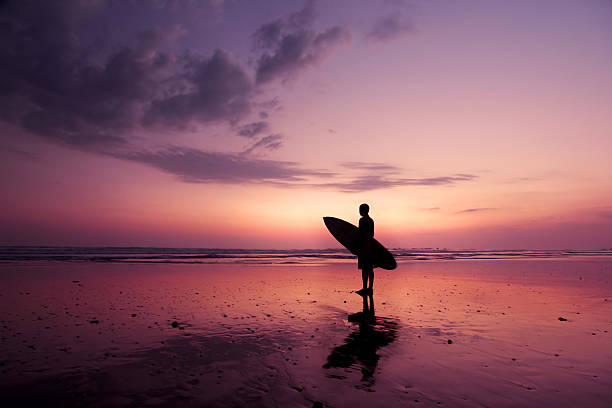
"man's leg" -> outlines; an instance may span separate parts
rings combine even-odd
[[[362,270],[362,278],[363,284],[362,288],[365,290],[367,287],[368,275],[369,277],[368,268],[366,267],[365,266]]]
[[[369,267],[367,271],[368,272],[369,282],[369,289],[371,290],[373,287],[374,274],[373,267]]]

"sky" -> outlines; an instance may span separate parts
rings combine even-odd
[[[321,221],[323,216],[335,216],[357,224],[359,203],[368,203],[376,226],[375,235],[386,247],[509,249],[595,249],[612,248],[612,1],[375,1],[102,0],[24,1],[0,2],[0,245],[228,247],[232,248],[326,248],[338,246]]]

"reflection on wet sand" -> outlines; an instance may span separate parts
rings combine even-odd
[[[359,326],[350,334],[342,345],[335,347],[327,358],[327,362],[323,367],[327,369],[334,367],[339,368],[348,368],[356,365],[361,369],[363,386],[368,387],[373,385],[375,381],[374,377],[380,356],[377,352],[381,348],[386,346],[396,340],[399,326],[398,322],[392,319],[375,315],[373,295],[363,296],[363,311],[348,315],[348,321]],[[329,375],[336,378],[344,378],[341,376]]]
[[[356,278],[353,264],[335,264],[325,267],[141,264],[87,262],[81,263],[0,263],[0,390],[3,406],[87,406],[106,407],[127,406],[286,407],[330,407],[417,406],[574,406],[609,407],[612,396],[612,324],[611,320],[612,264],[609,260],[548,261],[481,261],[406,263],[399,272],[380,272],[376,290],[377,301],[356,297],[348,285]]]

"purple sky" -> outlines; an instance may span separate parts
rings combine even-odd
[[[4,1],[0,7],[0,135],[2,244],[195,246],[200,247],[335,247],[320,219],[328,214],[357,222],[357,205],[368,201],[377,226],[377,236],[390,246],[474,248],[612,248],[611,132],[612,80],[612,3],[608,1],[416,1],[105,1],[101,0],[35,1]]]

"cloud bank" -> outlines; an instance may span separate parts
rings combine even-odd
[[[340,25],[315,29],[316,10],[313,1],[308,1],[303,9],[261,24],[252,34],[254,66],[247,65],[229,51],[219,48],[207,53],[189,49],[176,50],[176,41],[187,32],[181,26],[155,27],[142,30],[118,45],[98,44],[92,38],[92,29],[81,23],[107,7],[105,1],[71,0],[52,2],[21,0],[4,2],[0,8],[0,108],[0,119],[47,140],[74,149],[141,163],[171,174],[184,181],[202,183],[254,183],[261,182],[353,192],[404,186],[448,185],[474,180],[475,176],[461,174],[429,178],[402,178],[400,168],[384,163],[345,162],[340,165],[346,175],[308,169],[297,163],[256,157],[282,147],[284,136],[270,128],[269,114],[280,108],[278,99],[265,94],[267,84],[295,79],[304,70],[321,62],[339,46],[351,38],[350,30]],[[227,153],[176,145],[175,140],[166,140],[161,149],[151,150],[145,135],[155,133],[161,138],[174,132],[187,131],[193,125],[205,130],[208,125],[221,123],[229,128],[227,136],[247,138],[250,144],[241,152]],[[379,40],[389,39],[408,29],[405,22],[394,17],[376,23],[370,35]],[[259,109],[259,121],[251,119]],[[325,182],[317,182],[316,177],[326,178]],[[111,50],[102,55],[98,49]]]
[[[171,146],[164,150],[153,152],[142,152],[126,154],[122,158],[146,164],[173,175],[183,181],[193,183],[207,183],[216,182],[237,183],[302,182],[309,176],[328,176],[329,173],[311,170],[301,169],[297,163],[283,161],[261,160],[245,157],[241,155],[215,152],[208,152],[196,149],[175,146]]]
[[[476,180],[478,176],[466,174],[458,174],[450,176],[446,176],[423,178],[403,178],[389,177],[386,173],[381,175],[367,175],[359,176],[348,181],[324,183],[312,185],[314,187],[335,189],[342,192],[353,193],[388,188],[411,186],[450,186],[459,182],[472,181]]]
[[[261,26],[253,35],[254,48],[264,51],[257,61],[256,74],[256,83],[264,83],[279,79],[284,80],[291,79],[302,70],[319,62],[331,52],[336,46],[349,40],[351,36],[349,31],[341,26],[334,26],[318,32],[312,28],[315,14],[313,1],[309,1],[304,9],[290,15],[285,19],[276,19]]]

